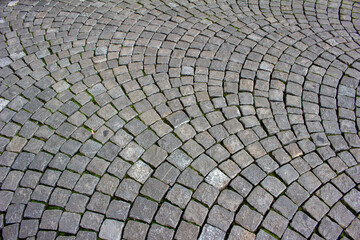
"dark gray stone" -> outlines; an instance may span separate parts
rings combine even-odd
[[[97,192],[95,192],[91,197],[90,201],[86,208],[89,210],[100,213],[105,214],[110,201],[110,196]]]
[[[232,212],[218,205],[214,205],[210,211],[208,215],[207,223],[208,223],[224,231],[225,233],[229,228],[230,226],[233,221],[234,217],[235,214]]]
[[[32,237],[36,236],[38,230],[39,224],[39,220],[23,220],[21,223],[20,227],[19,236],[21,238],[25,238]]]
[[[62,232],[72,234],[76,234],[79,228],[79,225],[81,217],[80,215],[76,213],[64,212],[61,216],[59,223],[59,231]]]
[[[236,215],[235,220],[235,222],[251,232],[255,232],[258,227],[260,224],[263,218],[263,216],[259,213],[254,210],[251,210],[247,205],[243,205],[239,211]]]
[[[140,192],[140,194],[142,194],[153,199],[158,202],[161,200],[169,188],[166,184],[154,178],[149,178],[145,183],[142,188]]]
[[[281,237],[285,231],[289,222],[288,220],[277,213],[273,211],[269,211],[269,212],[262,223],[262,226],[266,229],[273,233],[279,237]]]
[[[197,239],[197,237],[200,231],[200,228],[197,226],[193,224],[189,223],[185,221],[181,221],[181,222],[176,232],[175,237],[176,239],[183,240],[193,240]]]
[[[179,208],[175,206],[168,203],[169,202],[164,202],[161,206],[155,217],[155,221],[162,225],[174,228],[176,228],[177,225],[180,219],[182,212],[183,211]]]
[[[133,221],[131,221],[131,220],[127,222],[125,227],[124,230],[123,238],[131,240],[144,240],[148,231],[149,227],[149,225],[144,223]]]
[[[157,209],[158,205],[157,203],[142,197],[137,197],[137,198],[134,203],[131,210],[130,211],[130,217],[149,223],[151,223],[152,220]]]
[[[80,227],[87,229],[93,230],[95,231],[99,231],[101,223],[102,223],[104,217],[103,215],[87,211],[86,211],[82,217],[80,224]]]
[[[343,231],[341,227],[337,224],[332,221],[327,217],[325,217],[321,222],[319,226],[319,233],[326,239],[338,239],[338,238],[342,232]]]
[[[274,198],[267,192],[262,188],[259,186],[258,186],[254,188],[254,189],[246,199],[248,203],[250,203],[256,209],[261,213],[263,214],[269,209],[271,204],[272,204]]]
[[[178,206],[183,209],[184,208],[185,208],[187,204],[190,200],[192,195],[192,191],[190,189],[186,188],[181,185],[177,184],[175,184],[170,190],[166,196],[166,199],[170,201],[172,203]]]
[[[300,211],[298,212],[297,212],[292,221],[290,225],[297,231],[303,235],[304,237],[309,238],[312,233],[314,229],[317,224],[317,222],[301,211]]]

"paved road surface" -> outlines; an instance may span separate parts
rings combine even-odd
[[[360,1],[292,0],[222,0],[135,1],[105,0],[33,0],[7,1],[0,2],[0,228],[3,239],[217,239],[360,239],[360,135]]]

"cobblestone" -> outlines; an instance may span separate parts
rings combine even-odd
[[[360,139],[358,135],[360,120],[359,52],[359,5],[355,2],[337,1],[325,4],[321,1],[227,1],[223,2],[183,1],[96,1],[23,1],[7,0],[0,3],[0,222],[2,239],[239,239],[358,239],[358,227],[360,168]]]

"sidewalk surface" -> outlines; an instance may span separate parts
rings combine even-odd
[[[238,240],[267,239],[360,239],[360,59],[360,1],[320,0],[155,0],[126,1],[116,0],[2,0],[0,4],[0,227],[2,239],[187,239],[234,239]]]

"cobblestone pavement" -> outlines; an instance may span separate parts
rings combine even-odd
[[[217,239],[354,239],[360,239],[360,86],[360,2],[344,0],[247,0],[205,1],[189,0],[165,1],[77,0],[16,0],[0,2],[0,226],[2,239]]]

